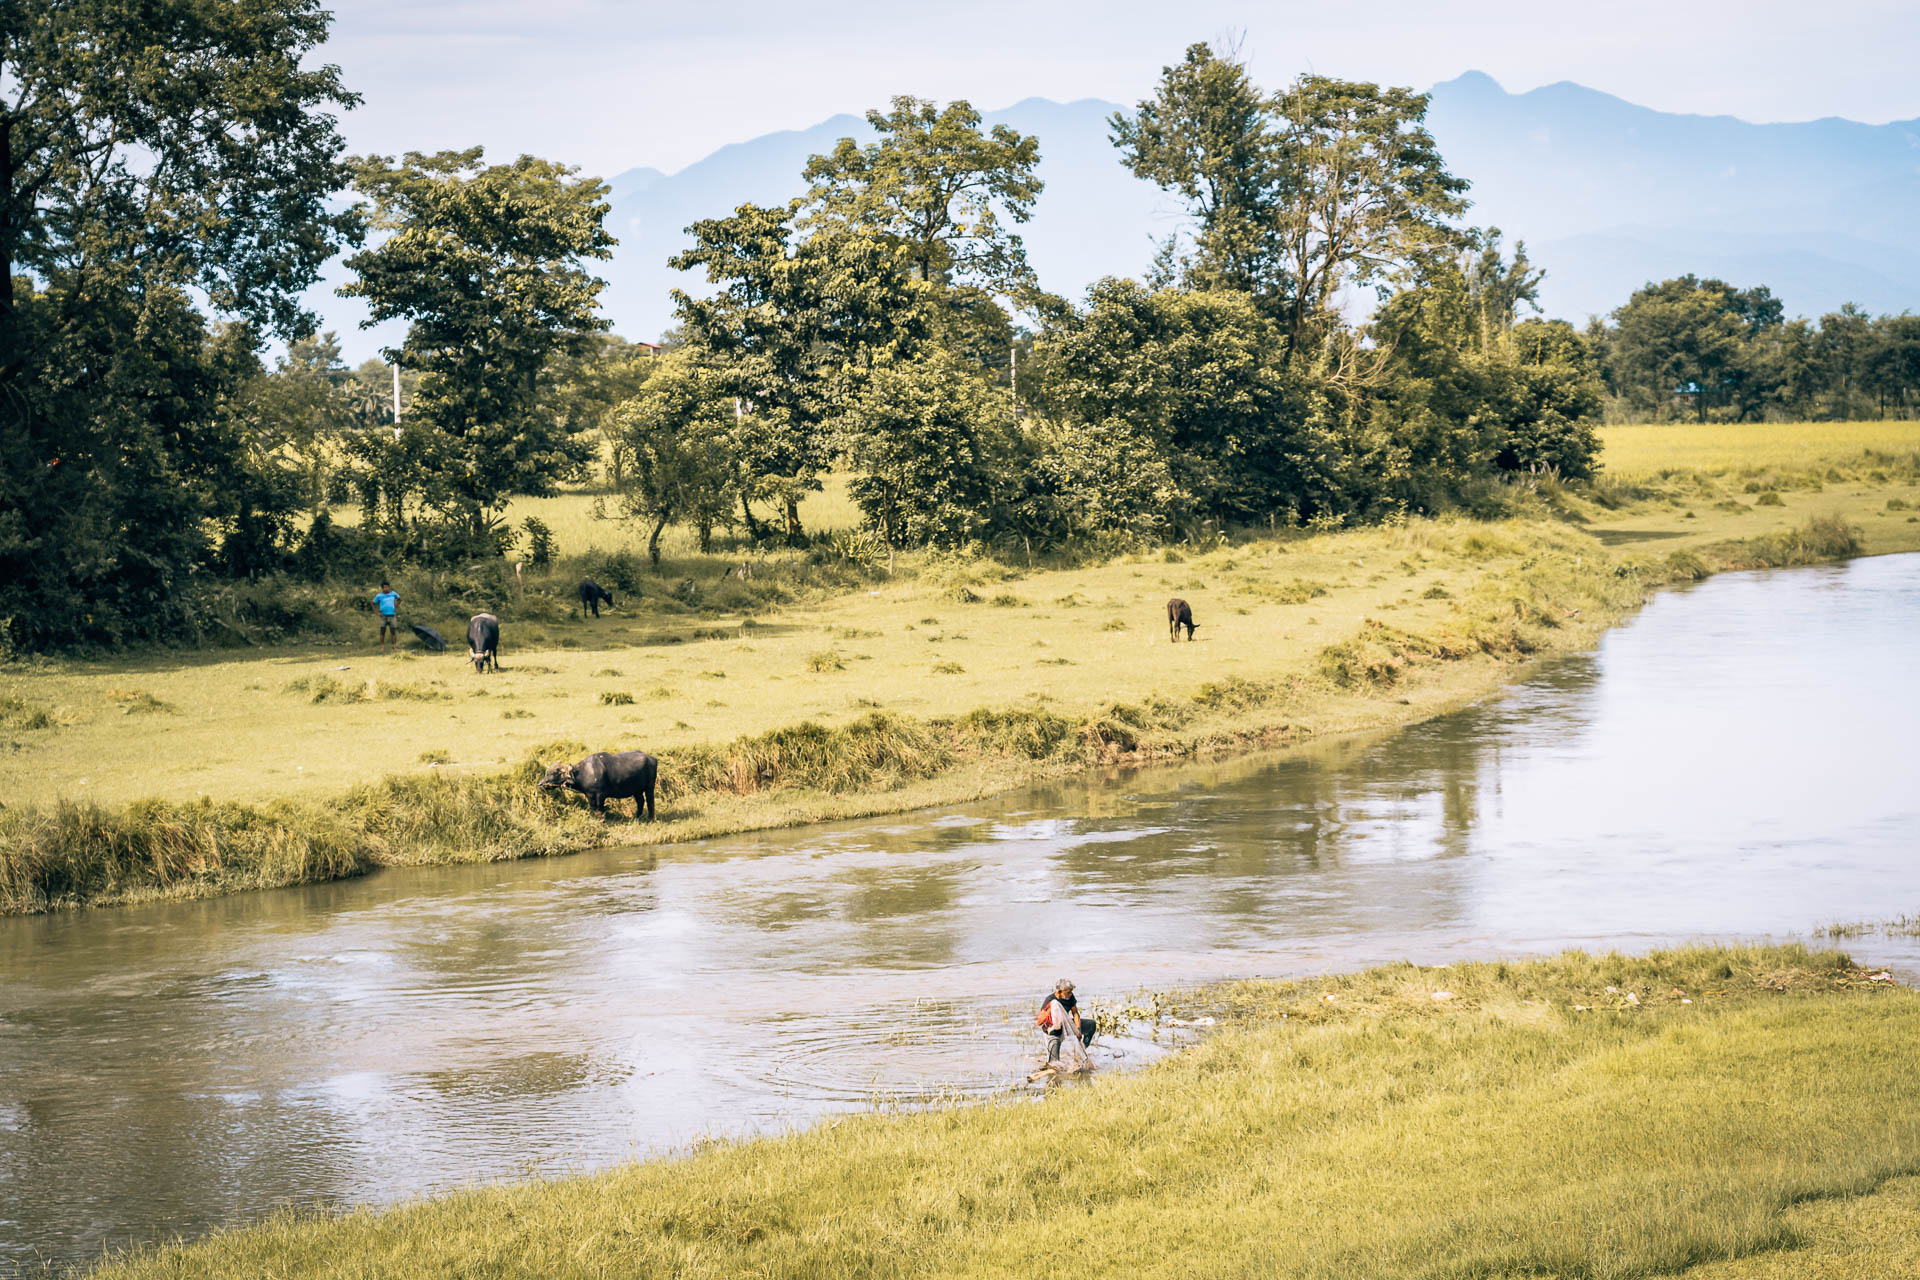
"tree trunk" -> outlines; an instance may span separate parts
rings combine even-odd
[[[651,564],[657,571],[660,561],[659,543],[663,532],[669,521],[669,516],[663,514],[659,516],[650,534],[648,544],[648,552]]]
[[[752,511],[746,494],[743,489],[740,499],[744,518],[750,537],[756,540],[762,539],[765,535],[765,526]]]
[[[799,545],[803,535],[798,509],[798,502],[790,495],[785,502],[785,512],[788,542],[792,545]]]
[[[698,543],[700,552],[704,555],[710,553],[714,526],[710,520],[702,519],[698,527]]]

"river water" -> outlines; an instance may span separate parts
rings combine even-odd
[[[106,1248],[253,1221],[277,1206],[379,1203],[489,1180],[589,1168],[722,1135],[805,1124],[836,1109],[955,1100],[1018,1089],[1039,1048],[1026,1011],[1062,972],[1093,1002],[1235,974],[1301,975],[1411,957],[1420,963],[1713,937],[1803,934],[1822,924],[1920,912],[1920,555],[1728,577],[1660,596],[1592,653],[1555,661],[1489,703],[1397,733],[1278,757],[1087,779],[898,819],[534,862],[387,872],[361,881],[182,904],[0,921],[0,1267],[87,1260]],[[1858,939],[1856,953],[1910,969],[1920,954],[1913,940]],[[1107,1069],[1151,1059],[1159,1045],[1128,1039],[1095,1047]]]

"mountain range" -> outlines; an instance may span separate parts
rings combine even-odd
[[[1835,118],[1802,123],[1753,124],[1730,117],[1662,113],[1567,81],[1513,94],[1483,73],[1471,72],[1432,87],[1428,123],[1452,172],[1472,182],[1470,221],[1525,241],[1534,264],[1544,268],[1543,310],[1578,323],[1613,310],[1644,283],[1688,272],[1772,288],[1792,315],[1817,316],[1851,301],[1876,314],[1920,309],[1920,119],[1874,126]],[[671,323],[671,288],[699,291],[702,281],[668,269],[665,260],[685,244],[684,227],[748,201],[776,203],[802,193],[801,168],[844,135],[867,141],[873,133],[862,117],[841,114],[802,130],[777,132],[728,146],[673,174],[637,167],[611,178],[609,227],[621,245],[597,271],[610,283],[603,303],[622,336],[652,338]],[[1044,287],[1075,298],[1100,276],[1142,274],[1158,240],[1182,224],[1175,201],[1122,168],[1106,120],[1120,105],[1091,98],[1065,104],[1032,97],[983,118],[1039,137],[1045,189],[1021,234]],[[356,332],[356,306],[316,288],[311,300],[354,354],[370,354],[373,338]]]

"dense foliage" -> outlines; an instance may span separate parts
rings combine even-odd
[[[259,544],[275,540],[298,489],[242,393],[259,369],[253,350],[262,331],[297,337],[309,322],[297,299],[328,257],[357,234],[357,217],[326,204],[346,178],[333,113],[354,103],[334,67],[308,64],[326,32],[326,15],[314,0],[154,0],[138,5],[99,0],[51,3],[0,2],[0,508],[0,649],[114,642],[183,627],[182,587],[201,570],[256,571]],[[194,305],[199,293],[229,322],[211,324]]]

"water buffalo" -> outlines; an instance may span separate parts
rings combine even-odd
[[[499,623],[497,617],[489,613],[480,613],[471,618],[467,634],[470,659],[477,673],[484,673],[490,668],[497,671],[497,653],[499,641]]]
[[[552,765],[540,779],[539,786],[547,790],[570,789],[588,797],[594,812],[604,814],[606,801],[631,797],[635,802],[635,818],[640,819],[643,810],[648,821],[654,818],[654,800],[658,761],[647,752],[636,750],[619,753],[595,753],[576,763]]]
[[[614,606],[614,596],[589,578],[581,581],[578,587],[578,592],[581,603],[583,619],[590,612],[594,618],[599,618],[599,606],[603,603],[610,608]]]
[[[1194,622],[1190,607],[1184,599],[1172,598],[1166,604],[1170,642],[1177,641],[1180,627],[1184,626],[1187,631],[1187,640],[1191,643],[1194,629],[1199,625]]]

